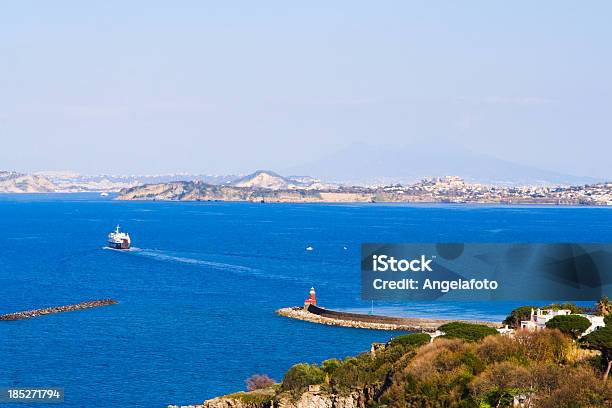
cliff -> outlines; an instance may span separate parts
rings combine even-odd
[[[268,399],[252,397],[261,391],[257,391],[246,393],[240,393],[214,398],[206,401],[202,404],[196,405],[182,406],[179,408],[366,408],[368,404],[375,396],[381,392],[381,387],[366,387],[346,394],[333,393],[322,391],[305,391],[297,398],[288,394],[282,394],[276,398],[274,394],[270,394]],[[167,408],[178,408],[180,407],[171,405]]]
[[[308,190],[304,189],[286,190],[278,190],[259,188],[230,186],[224,185],[220,186],[196,182],[175,182],[171,183],[152,184],[121,190],[117,199],[122,200],[168,200],[191,201],[236,201],[259,202],[371,202],[373,198],[372,194],[357,192]]]

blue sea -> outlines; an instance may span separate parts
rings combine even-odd
[[[387,340],[396,333],[324,326],[279,317],[273,313],[278,308],[301,304],[314,285],[320,305],[334,309],[367,311],[372,305],[360,300],[359,247],[361,242],[608,242],[612,240],[612,208],[437,205],[351,205],[216,203],[182,202],[120,202],[90,194],[45,194],[41,195],[0,195],[0,314],[103,298],[117,299],[118,305],[10,322],[0,322],[0,386],[65,388],[65,407],[163,407],[171,403],[181,404],[196,403],[218,395],[243,390],[246,377],[261,372],[279,380],[290,365],[352,355],[369,349],[370,343]],[[374,304],[374,313],[420,316],[501,320],[517,303],[480,302]],[[104,248],[107,234],[119,223],[132,236],[134,249],[123,252]]]

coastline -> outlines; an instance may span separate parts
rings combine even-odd
[[[273,189],[270,183],[257,183],[253,179],[249,185],[214,185],[192,181],[188,182],[182,181],[141,185],[121,190],[114,199],[122,201],[140,200],[183,201],[239,201],[265,203],[434,203],[467,204],[472,203],[505,205],[522,204],[612,206],[611,183],[606,183],[569,187],[523,187],[489,186],[468,183],[457,177],[446,177],[442,179],[426,180],[412,185],[311,187],[298,187],[281,183],[282,178],[269,176],[278,182]]]

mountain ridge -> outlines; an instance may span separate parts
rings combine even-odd
[[[315,161],[286,168],[285,173],[306,173],[330,182],[350,184],[380,184],[411,183],[425,178],[447,174],[456,175],[468,181],[486,184],[513,185],[579,185],[607,181],[598,178],[565,174],[501,159],[472,151],[461,146],[450,144],[432,146],[431,144],[418,143],[402,146],[371,145],[364,143],[356,143],[326,155]]]

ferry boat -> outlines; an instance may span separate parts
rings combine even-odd
[[[120,228],[117,224],[116,230],[108,234],[108,247],[115,249],[129,249],[131,246],[131,239],[128,233],[120,232]]]

